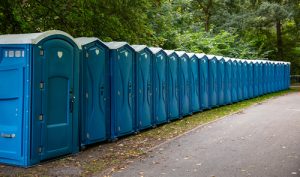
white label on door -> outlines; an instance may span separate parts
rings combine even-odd
[[[100,52],[99,49],[96,49],[95,51],[96,55],[99,55]]]
[[[60,60],[62,58],[63,54],[63,52],[62,51],[58,51],[57,54]]]

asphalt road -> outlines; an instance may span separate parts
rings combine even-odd
[[[119,177],[132,177],[136,176],[141,177],[189,177],[241,177],[245,176],[258,177],[279,177],[300,176],[300,96],[299,92],[273,99],[261,104],[253,106],[241,112],[204,126],[174,140],[164,144],[158,147],[148,154],[145,158],[135,161],[122,171],[114,173],[112,176]]]

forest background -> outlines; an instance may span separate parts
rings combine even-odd
[[[104,41],[126,41],[132,44],[145,44],[151,46],[157,46],[168,49],[184,50],[190,52],[201,52],[230,57],[250,59],[254,58],[287,61],[292,63],[292,74],[300,76],[300,0],[0,0],[0,34],[38,32],[53,29],[63,30],[75,37],[86,36],[94,36]]]

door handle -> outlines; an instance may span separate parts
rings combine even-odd
[[[69,109],[72,114],[73,111],[75,99],[75,95],[74,97],[73,94],[72,88],[69,93],[69,98],[70,96],[69,103]]]

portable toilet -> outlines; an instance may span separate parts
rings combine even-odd
[[[238,80],[237,84],[238,82],[237,87],[237,95],[238,101],[242,101],[243,99],[243,85],[242,70],[242,60],[238,59],[236,59],[237,61],[237,82]]]
[[[259,87],[258,89],[259,85],[259,67],[258,62],[257,60],[253,60],[253,81],[254,79],[253,86],[253,96],[256,97],[259,95]]]
[[[263,76],[262,74],[263,86],[263,94],[266,94],[267,93],[268,81],[268,73],[267,62],[266,60],[262,60],[262,72]]]
[[[270,69],[270,61],[268,61],[265,63],[266,75],[266,80],[267,84],[266,82],[267,86],[266,89],[266,93],[270,93],[271,92],[271,88],[270,75],[271,70]]]
[[[150,49],[153,55],[153,96],[154,120],[154,124],[156,125],[161,124],[167,122],[167,92],[166,94],[167,86],[167,55],[161,48],[157,47],[150,47]]]
[[[200,92],[200,106],[201,110],[209,109],[210,108],[209,105],[210,105],[209,100],[209,78],[208,76],[209,72],[208,63],[208,59],[206,55],[202,53],[200,54],[196,54],[200,61],[199,62],[199,74]]]
[[[121,136],[132,134],[135,130],[136,121],[135,116],[135,101],[134,97],[135,91],[135,62],[134,64],[135,59],[134,50],[128,43],[124,42],[109,42],[104,44],[106,44],[110,50],[110,72],[111,104],[111,116],[110,139],[114,140]]]
[[[270,66],[269,70],[270,69],[269,74],[269,78],[270,84],[269,82],[270,86],[270,91],[271,93],[275,91],[274,88],[274,61],[270,61],[270,65],[269,68]]]
[[[232,58],[231,57],[232,65],[232,78],[231,82],[232,88],[231,87],[232,97],[232,101],[233,103],[238,102],[237,90],[238,84],[238,76],[237,78],[238,73],[237,64],[237,60]]]
[[[216,91],[218,91],[217,96],[218,94],[218,105],[221,106],[225,104],[225,98],[224,94],[225,88],[225,61],[223,57],[221,56],[216,56],[217,60],[217,74],[218,82],[217,80],[218,87],[217,85],[218,90]]]
[[[178,76],[179,62],[179,58],[177,54],[176,54],[174,50],[164,50],[167,55],[168,72],[167,73],[167,93],[168,105],[167,103],[168,109],[167,107],[168,113],[168,118],[169,122],[171,120],[177,119],[180,117],[179,112],[179,85]]]
[[[281,60],[280,65],[280,90],[283,90],[284,88],[284,64]]]
[[[224,98],[225,104],[231,104],[232,102],[232,60],[229,58],[226,57],[224,58],[225,62],[225,67],[224,84]]]
[[[153,63],[152,54],[150,50],[147,46],[143,45],[131,45],[131,46],[135,51],[135,84],[136,86],[135,91],[136,98],[135,96],[136,108],[135,112],[136,122],[136,131],[139,131],[153,126],[153,97],[152,93],[153,89],[153,83],[152,85],[153,79],[153,73],[152,75],[153,67]]]
[[[284,76],[285,74],[284,81],[285,85],[284,89],[288,89],[289,87],[290,76],[289,69],[290,63],[288,62],[284,62]]]
[[[262,60],[257,60],[258,62],[258,94],[259,96],[263,94],[263,73]]]
[[[109,72],[109,50],[107,46],[97,38],[91,37],[82,37],[80,38],[76,38],[75,40],[78,44],[82,46],[82,58],[80,66],[81,67],[80,78],[81,93],[80,96],[81,100],[80,121],[80,142],[81,146],[83,146],[102,141],[109,139],[110,127],[110,104],[109,99],[110,95]]]
[[[209,72],[209,89],[210,107],[212,108],[218,106],[218,86],[217,81],[218,83],[218,79],[217,74],[218,76],[217,67],[217,58],[213,55],[207,55],[208,59],[209,68],[208,66]]]
[[[75,153],[79,151],[78,133],[79,91],[79,49],[81,48],[70,35],[64,32],[54,30],[40,33],[0,35],[0,40],[0,110],[1,114],[0,119],[0,163],[25,167],[27,167],[49,159],[64,155]]]
[[[248,63],[248,94],[249,98],[253,98],[254,97],[253,92],[253,86],[254,82],[253,77],[253,61],[251,60],[246,60]]]
[[[278,62],[276,61],[274,61],[274,82],[273,80],[274,86],[274,92],[277,92],[278,90]]]
[[[189,66],[189,58],[187,54],[183,51],[176,51],[177,56],[178,54],[179,60],[179,88],[180,106],[180,115],[183,116],[189,115],[191,113],[190,108],[190,101],[189,103],[190,97],[190,85]]]
[[[248,80],[249,82],[248,77],[248,64],[247,60],[243,59],[245,60],[242,60],[242,71],[243,87],[243,99],[249,99],[248,89],[249,85]]]
[[[190,112],[199,112],[200,110],[200,104],[199,87],[200,87],[199,80],[199,60],[197,56],[193,53],[187,53],[188,56],[190,61],[189,60],[190,65],[189,72],[190,70],[189,76],[190,74]]]

